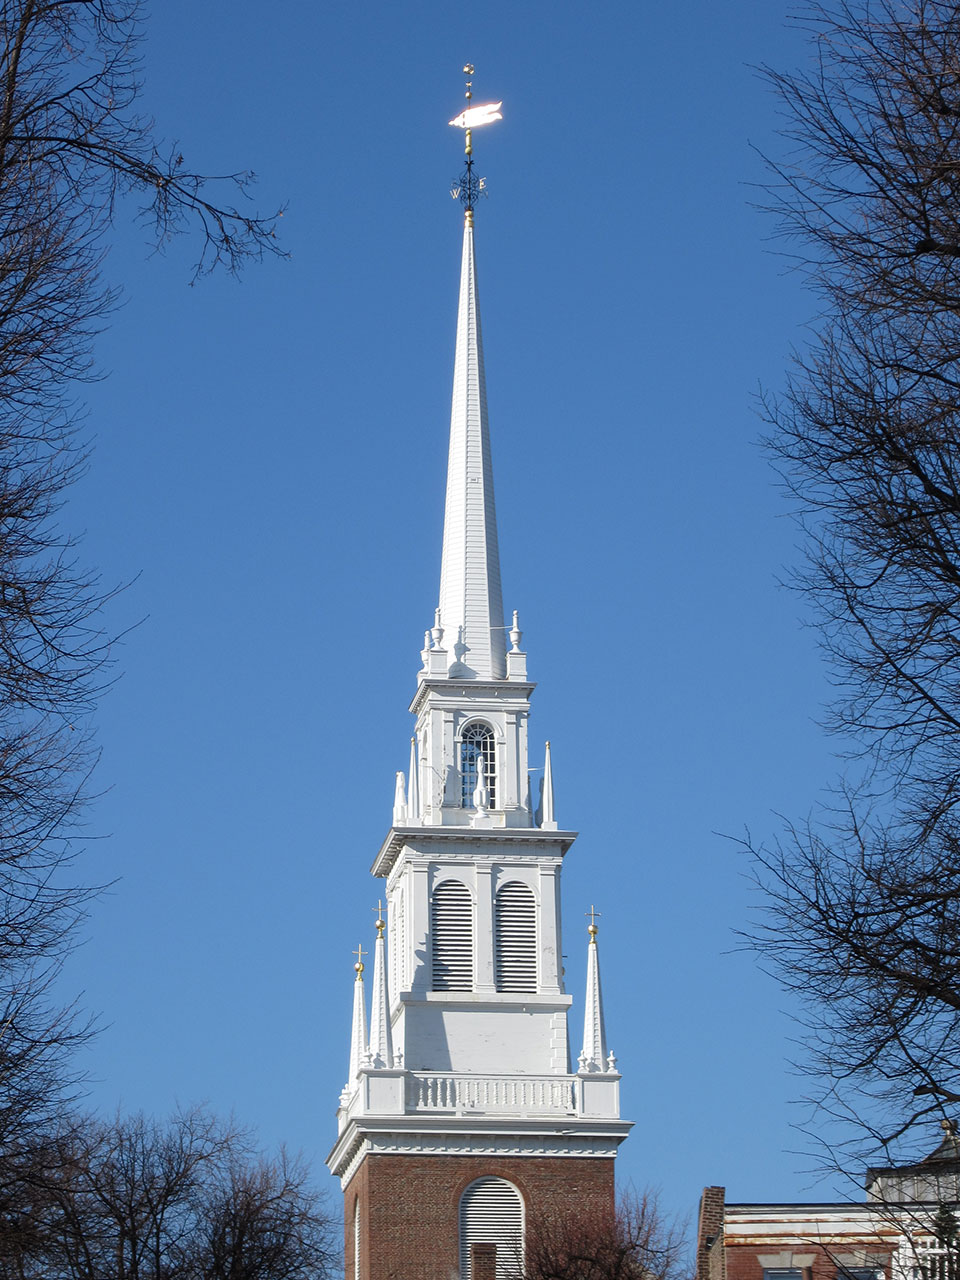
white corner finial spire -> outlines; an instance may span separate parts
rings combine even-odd
[[[393,1051],[386,969],[384,932],[385,924],[382,913],[382,906],[378,903],[377,934],[375,945],[369,1049],[370,1064],[375,1068],[391,1068],[393,1064]]]
[[[412,736],[410,742],[410,754],[407,799],[407,821],[411,824],[420,823],[419,774],[416,737]]]
[[[500,679],[506,675],[506,650],[495,505],[474,248],[472,217],[467,218],[464,230],[448,463],[439,608],[446,634],[460,637],[459,654],[452,654],[458,675]]]
[[[354,983],[354,994],[349,1070],[347,1089],[351,1090],[356,1080],[367,1051],[366,1020],[363,975],[364,970],[363,955],[367,954],[359,944],[355,953],[358,957],[355,967],[356,979]]]
[[[396,774],[393,813],[393,826],[402,826],[406,824],[407,818],[407,807],[405,779],[402,771],[397,771]]]
[[[554,808],[554,794],[551,753],[551,744],[547,740],[545,748],[544,783],[543,790],[541,828],[545,830],[557,830]]]
[[[587,976],[583,1047],[578,1063],[580,1072],[603,1072],[608,1070],[606,1038],[600,977],[597,938],[598,930],[595,921],[599,914],[592,906],[589,914],[591,922],[588,928],[589,935]]]

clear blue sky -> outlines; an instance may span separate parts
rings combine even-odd
[[[735,942],[752,909],[744,859],[723,835],[776,830],[775,811],[802,817],[838,767],[816,719],[829,689],[799,601],[776,585],[797,538],[757,445],[756,388],[776,387],[816,305],[770,244],[771,225],[750,207],[762,150],[777,149],[775,105],[751,64],[798,65],[808,54],[781,1],[667,5],[526,0],[466,5],[165,0],[153,6],[145,43],[146,106],[198,167],[256,169],[262,205],[289,204],[282,235],[293,258],[189,288],[191,245],[150,257],[140,230],[123,217],[107,274],[125,285],[125,303],[97,345],[106,378],[87,392],[94,461],[65,512],[106,581],[132,583],[111,610],[115,628],[144,619],[117,650],[122,677],[99,714],[102,753],[86,875],[117,882],[93,909],[86,942],[65,975],[105,1026],[86,1056],[93,1106],[158,1111],[204,1099],[321,1162],[335,1137],[334,1109],[347,1067],[352,946],[370,939],[379,886],[367,872],[389,822],[395,769],[405,768],[411,722],[406,710],[437,591],[461,219],[446,190],[459,169],[461,137],[445,123],[461,106],[461,63],[474,61],[478,99],[504,99],[504,122],[478,137],[478,167],[490,181],[476,230],[506,601],[520,612],[536,691],[531,740],[552,739],[559,821],[582,832],[565,865],[565,952],[579,1035],[588,905],[598,903],[609,1038],[624,1071],[623,1112],[637,1124],[621,1158],[620,1176],[661,1186],[669,1207],[693,1211],[704,1183],[726,1183],[731,1199],[804,1198],[812,1186],[792,1123],[791,1028],[780,992]]]

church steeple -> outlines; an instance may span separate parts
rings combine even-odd
[[[473,209],[465,211],[444,524],[439,610],[451,666],[458,677],[471,676],[481,679],[503,679],[506,674],[506,633],[504,628],[499,556],[474,243]]]
[[[563,987],[560,887],[563,860],[577,833],[558,827],[549,742],[541,769],[527,766],[531,693],[517,612],[504,627],[474,240],[474,206],[484,183],[473,171],[471,129],[500,117],[499,103],[468,107],[453,123],[465,129],[466,166],[454,192],[465,208],[439,604],[425,640],[411,711],[417,720],[407,773],[394,776],[393,822],[371,868],[385,882],[389,936],[378,912],[368,1044],[361,982],[356,983],[350,1080],[340,1099],[337,1142],[327,1162],[345,1187],[346,1280],[504,1277],[522,1267],[524,1212],[551,1218],[570,1213],[570,1187],[591,1223],[614,1213],[613,1160],[631,1125],[619,1117],[619,1073],[606,1052],[594,926],[591,932],[584,1053],[572,1071],[567,1019],[572,1000]],[[534,806],[530,774],[541,779],[539,809]]]

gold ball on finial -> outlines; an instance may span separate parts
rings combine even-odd
[[[378,937],[382,937],[385,926],[385,922],[382,918],[378,918],[375,923],[375,927],[378,933]]]
[[[598,933],[598,927],[594,924],[590,924],[588,927],[588,933],[592,936],[590,937],[595,937]]]
[[[355,963],[354,968],[357,973],[360,974],[364,971],[364,967],[363,963],[359,961]]]

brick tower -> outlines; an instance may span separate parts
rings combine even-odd
[[[605,1040],[596,925],[590,920],[583,1050],[571,1071],[560,945],[560,877],[562,861],[576,836],[556,823],[549,742],[536,805],[528,781],[528,721],[531,691],[516,613],[509,629],[504,624],[474,247],[474,203],[480,185],[472,170],[471,128],[498,116],[494,107],[469,107],[456,122],[465,128],[467,162],[459,192],[465,211],[439,604],[426,638],[411,711],[416,718],[408,775],[397,774],[392,826],[373,863],[372,874],[385,879],[390,928],[377,920],[368,1033],[362,954],[357,965],[349,1074],[338,1108],[339,1137],[327,1163],[341,1180],[345,1198],[346,1280],[505,1280],[522,1260],[526,1227],[540,1215],[557,1217],[575,1205],[613,1214],[613,1160],[631,1125],[619,1118],[619,1075]]]

